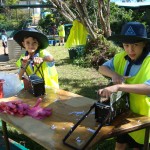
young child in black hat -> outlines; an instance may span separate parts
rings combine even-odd
[[[41,70],[42,68],[41,73],[43,73],[45,84],[47,86],[53,87],[55,88],[59,88],[58,81],[58,75],[56,70],[53,56],[47,51],[45,50],[48,46],[49,45],[48,40],[48,38],[43,34],[39,32],[33,28],[26,28],[26,29],[18,31],[14,36],[14,40],[22,47],[26,49],[26,53],[21,55],[21,56],[17,62],[17,66],[20,67],[19,72],[19,79],[20,77],[20,80],[26,71],[28,75],[34,74],[36,69],[36,66],[42,63]],[[27,67],[27,63],[30,61],[28,60],[33,60],[29,62],[34,62],[34,64],[30,63]],[[38,71],[36,74],[41,77],[41,75]]]
[[[117,35],[111,36],[107,39],[120,42],[123,44],[124,51],[121,52],[117,54],[110,60],[105,63],[101,66],[99,67],[99,71],[101,74],[110,78],[114,84],[114,85],[104,88],[99,90],[99,95],[103,96],[101,97],[106,97],[106,101],[109,98],[112,93],[116,92],[121,91],[129,93],[130,108],[132,112],[143,115],[148,116],[150,116],[150,96],[149,98],[150,92],[150,53],[148,47],[150,40],[148,37],[147,39],[147,33],[145,28],[144,25],[138,22],[130,22],[125,24],[122,28],[121,35]],[[117,137],[117,140],[115,150],[125,150],[129,147],[130,148],[134,148],[134,150],[138,150],[143,147],[144,141],[145,131],[144,129],[142,130],[134,131],[134,132],[127,134],[122,135]]]

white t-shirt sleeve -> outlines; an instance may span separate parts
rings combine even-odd
[[[6,35],[2,35],[2,40],[3,42],[7,42],[7,36]]]

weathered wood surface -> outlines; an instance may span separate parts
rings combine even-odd
[[[0,118],[6,122],[9,123],[19,130],[24,134],[44,147],[49,150],[51,149],[54,150],[64,150],[70,149],[62,143],[62,140],[67,133],[74,124],[81,118],[84,113],[88,111],[90,107],[95,101],[91,99],[75,94],[65,91],[61,90],[47,89],[46,95],[42,96],[43,100],[41,104],[42,107],[49,107],[53,109],[51,116],[45,119],[41,120],[36,120],[32,118],[27,116],[22,118],[5,114],[0,114]],[[101,141],[107,138],[110,138],[117,135],[122,133],[129,132],[150,126],[150,117],[141,116],[128,112],[126,113],[121,115],[114,121],[112,125],[103,127],[100,132],[88,147],[89,148]],[[78,128],[77,128],[69,140],[74,146],[78,147],[83,146],[86,141],[93,133],[92,133],[96,128],[98,124],[95,122],[94,115],[94,110]],[[33,106],[37,99],[27,92],[23,90],[15,97],[1,99],[1,101],[5,101],[18,100],[20,99],[29,104]],[[79,142],[75,139],[80,139],[80,142]]]

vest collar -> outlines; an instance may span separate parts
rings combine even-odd
[[[36,50],[35,53],[31,58],[32,59],[35,57],[39,57],[39,50]],[[29,54],[27,50],[25,53],[25,56],[28,56]]]

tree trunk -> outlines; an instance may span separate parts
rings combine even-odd
[[[73,13],[70,9],[66,2],[67,1],[59,0],[49,0],[55,9],[61,14],[68,20],[71,22],[76,19],[78,19],[86,28],[92,39],[96,39],[97,37],[97,30],[98,30],[95,26],[97,23],[96,21],[95,25],[93,24],[95,23],[91,21],[89,16],[88,13],[87,6],[87,2],[90,0],[72,0],[73,3],[76,9],[76,14]],[[98,13],[100,21],[101,26],[105,37],[107,37],[111,35],[110,24],[110,0],[107,0],[106,2],[103,0],[98,0]],[[93,5],[96,5],[96,0],[93,0]],[[94,17],[97,19],[97,16]],[[72,1],[70,0],[67,2]],[[95,14],[97,15],[96,12]]]
[[[104,2],[104,0],[98,0],[98,8],[99,6],[98,12],[99,10],[100,23],[101,23],[105,38],[106,37],[107,37],[111,35],[110,22],[110,0],[107,1],[107,3]]]
[[[96,40],[97,36],[93,29],[92,28],[92,24],[89,18],[88,17],[88,16],[85,12],[83,8],[86,6],[84,4],[82,7],[82,3],[78,2],[80,1],[74,0],[74,2],[79,13],[79,18],[81,22],[86,28],[89,33],[94,40],[95,38]]]
[[[55,9],[57,9],[58,12],[65,17],[68,21],[72,22],[76,17],[72,12],[64,1],[56,0],[49,0]]]

